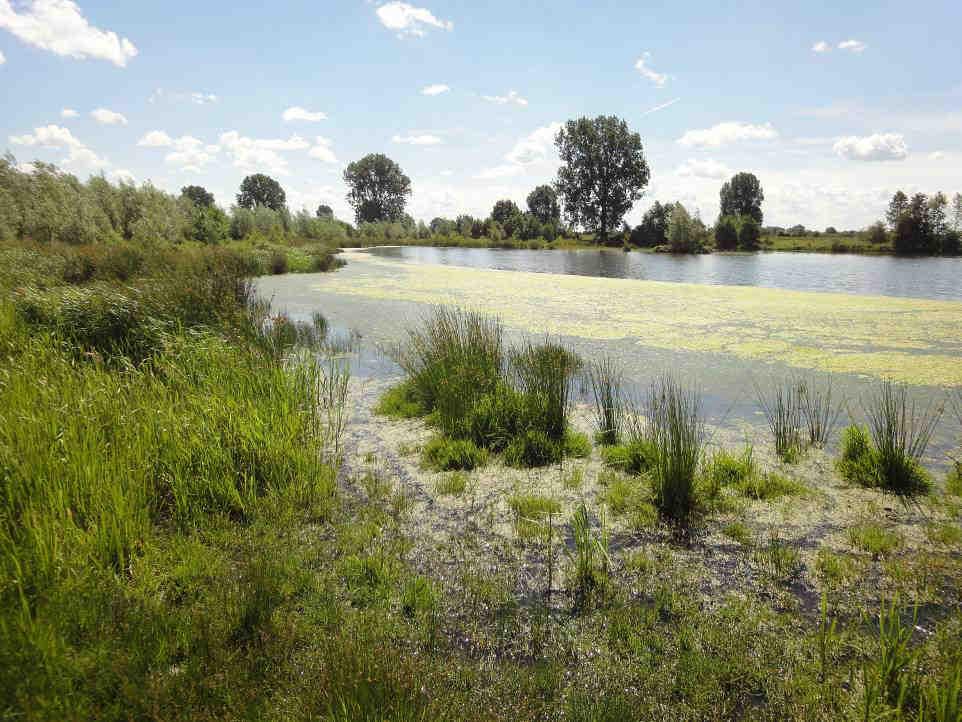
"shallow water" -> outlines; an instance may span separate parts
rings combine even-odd
[[[372,255],[409,262],[546,273],[718,285],[752,286],[793,290],[953,300],[962,300],[962,258],[903,258],[849,254],[817,254],[774,252],[747,254],[672,255],[611,250],[549,250],[446,248],[409,246],[387,246],[367,249]]]
[[[296,318],[308,319],[313,311],[322,311],[336,329],[355,329],[364,336],[364,352],[354,365],[357,375],[380,377],[399,374],[397,367],[378,350],[403,339],[405,329],[438,304],[459,305],[502,317],[510,340],[548,335],[562,340],[587,359],[610,356],[623,368],[633,387],[640,392],[657,376],[669,371],[701,389],[708,421],[753,435],[765,424],[756,401],[756,386],[769,387],[775,379],[798,374],[825,382],[830,374],[837,395],[848,399],[842,421],[863,416],[862,407],[883,377],[908,383],[920,404],[943,403],[949,388],[962,388],[962,303],[956,302],[603,278],[407,263],[358,252],[345,252],[348,265],[335,273],[275,276],[258,279],[259,292]],[[933,466],[945,468],[947,452],[959,445],[959,421],[945,414],[927,459]]]

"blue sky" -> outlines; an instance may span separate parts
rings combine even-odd
[[[920,4],[846,2],[770,3],[513,2],[452,0],[293,2],[246,6],[219,2],[126,3],[58,0],[0,1],[0,85],[4,98],[0,137],[20,162],[43,159],[83,177],[94,171],[153,183],[172,192],[191,182],[207,186],[226,207],[246,173],[263,171],[279,178],[294,208],[329,203],[342,218],[351,219],[341,175],[345,164],[369,152],[384,152],[399,162],[415,188],[408,210],[423,219],[466,212],[484,216],[501,196],[522,204],[531,187],[552,180],[558,163],[551,139],[561,122],[580,115],[617,114],[641,135],[653,176],[645,197],[628,216],[635,223],[650,202],[681,200],[711,222],[717,213],[719,185],[732,173],[746,169],[759,175],[766,193],[766,224],[861,227],[880,217],[893,190],[962,192],[962,3],[945,1]]]

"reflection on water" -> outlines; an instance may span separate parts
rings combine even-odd
[[[902,258],[845,254],[814,254],[777,252],[750,254],[714,254],[695,256],[681,256],[613,250],[559,250],[543,251],[511,249],[442,248],[413,246],[369,248],[371,254],[402,261],[532,272],[719,285],[757,286],[782,289],[953,300],[962,300],[962,258]]]

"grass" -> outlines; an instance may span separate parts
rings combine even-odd
[[[471,470],[484,465],[487,461],[487,452],[483,449],[478,448],[472,441],[460,439],[451,439],[441,436],[436,436],[426,443],[423,452],[423,458],[426,465],[430,468],[440,471],[465,470]]]
[[[743,522],[736,521],[728,524],[722,529],[723,535],[731,539],[744,547],[751,547],[754,543],[754,537],[749,527]]]
[[[435,483],[434,489],[437,494],[444,496],[460,496],[464,494],[468,485],[468,478],[464,473],[458,472],[454,472],[444,476]]]
[[[618,444],[621,440],[624,432],[625,416],[625,402],[623,386],[623,375],[610,358],[606,357],[600,361],[589,364],[586,371],[587,381],[592,395],[597,439],[602,445],[609,447]]]
[[[837,424],[844,405],[844,399],[839,399],[833,392],[833,384],[830,376],[824,383],[820,384],[813,378],[799,382],[799,402],[807,433],[809,445],[821,448],[827,445]]]
[[[883,382],[866,411],[870,427],[850,426],[844,432],[837,468],[842,476],[851,482],[864,486],[881,488],[899,495],[912,495],[926,492],[931,486],[931,479],[921,462],[942,413],[942,407],[931,405],[923,410],[918,409],[915,401],[909,399],[907,387]]]
[[[652,383],[647,400],[647,417],[651,426],[649,438],[652,451],[651,477],[654,493],[654,504],[663,515],[673,520],[684,521],[696,511],[698,499],[696,486],[704,441],[704,429],[700,414],[700,401],[696,391],[682,386],[671,377],[664,377]]]
[[[868,553],[877,558],[889,556],[903,545],[903,539],[898,533],[885,527],[881,523],[869,521],[850,528],[847,533],[848,542],[855,548]]]
[[[507,500],[508,507],[514,514],[515,531],[520,539],[544,538],[549,534],[549,516],[558,516],[561,511],[561,505],[556,499],[532,493],[523,493],[519,492],[511,495]]]
[[[801,436],[802,413],[804,405],[802,387],[794,380],[788,380],[775,384],[773,389],[766,393],[761,388],[756,386],[756,396],[773,435],[776,455],[786,463],[796,463],[803,448]]]

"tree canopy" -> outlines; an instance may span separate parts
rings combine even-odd
[[[334,218],[334,214],[333,210],[330,206],[325,204],[318,205],[316,212],[316,216],[319,218],[331,220]]]
[[[650,176],[639,134],[630,131],[625,121],[614,116],[599,116],[593,119],[585,117],[568,121],[557,135],[555,141],[562,164],[558,172],[556,187],[564,203],[565,215],[571,223],[595,232],[602,242],[606,242],[610,230],[619,226],[624,216],[641,196]]]
[[[369,154],[349,165],[344,172],[343,177],[349,188],[347,200],[354,209],[357,223],[387,221],[398,221],[402,219],[407,198],[411,193],[411,181],[402,171],[398,164],[383,154]]]
[[[749,216],[760,224],[764,221],[761,207],[764,200],[764,194],[758,178],[752,173],[742,172],[735,175],[722,186],[720,193],[720,216]]]
[[[286,207],[286,195],[283,189],[275,179],[263,174],[255,174],[245,177],[240,186],[240,192],[237,196],[237,203],[240,207],[250,209],[258,207],[265,207],[275,211],[279,211]]]
[[[213,194],[206,190],[204,187],[196,185],[189,185],[182,188],[182,196],[186,197],[196,206],[206,208],[213,207],[215,200]]]
[[[557,223],[560,219],[560,210],[557,192],[549,185],[540,185],[533,190],[527,197],[527,204],[529,212],[542,224]]]

